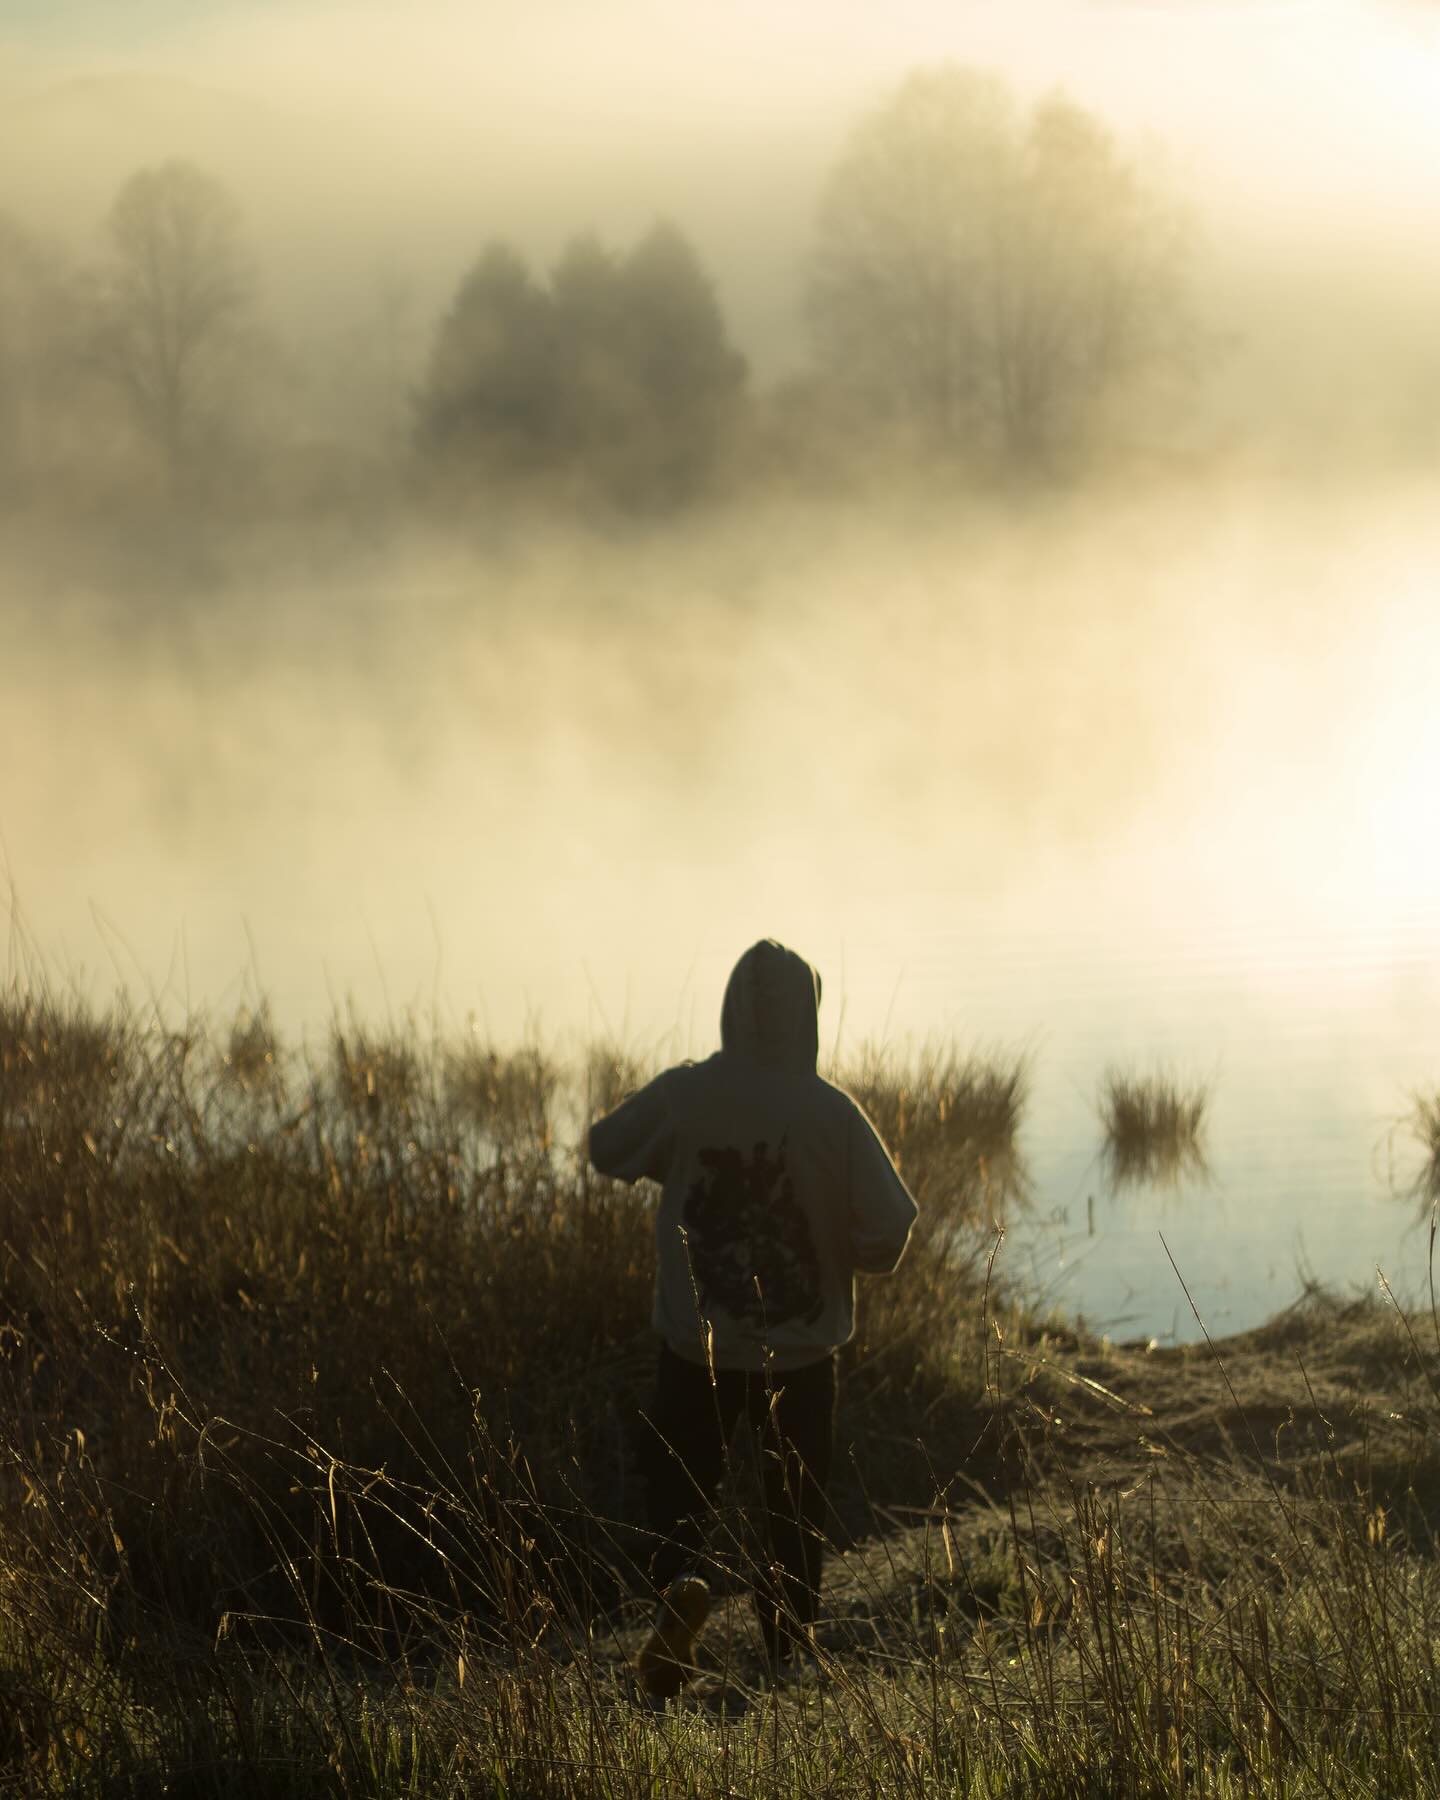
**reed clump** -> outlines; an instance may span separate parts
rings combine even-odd
[[[1417,1092],[1412,1098],[1410,1110],[1404,1121],[1408,1135],[1418,1147],[1422,1160],[1410,1187],[1410,1193],[1423,1207],[1432,1208],[1440,1201],[1440,1093]]]
[[[957,1213],[972,1220],[978,1204],[988,1222],[1003,1219],[1006,1207],[1024,1199],[1029,1183],[1019,1139],[1029,1091],[1029,1067],[1025,1055],[1005,1052],[963,1054],[953,1047],[931,1043],[901,1055],[892,1048],[867,1047],[836,1072],[836,1080],[860,1102],[918,1191],[923,1187],[952,1223]]]
[[[1103,1076],[1097,1109],[1103,1133],[1102,1158],[1110,1183],[1115,1187],[1149,1184],[1174,1186],[1186,1179],[1202,1178],[1209,1172],[1203,1143],[1209,1102],[1209,1086],[1200,1082],[1186,1082],[1164,1071],[1136,1073],[1112,1067]]]
[[[460,1043],[446,1046],[440,1055],[448,1101],[458,1116],[478,1130],[497,1149],[521,1150],[528,1155],[545,1155],[556,1138],[555,1105],[563,1083],[562,1069],[535,1044],[508,1051],[482,1041],[472,1034]]]
[[[902,1053],[891,1047],[867,1046],[834,1072],[836,1081],[858,1100],[894,1156],[919,1205],[919,1215],[896,1278],[860,1286],[850,1392],[877,1436],[887,1438],[911,1485],[922,1478],[926,1452],[919,1448],[922,1424],[930,1443],[973,1443],[981,1430],[974,1395],[984,1367],[987,1263],[1005,1218],[1028,1200],[1028,1177],[1020,1137],[1029,1088],[1029,1068],[1023,1053],[965,1053],[951,1046],[931,1044]]]

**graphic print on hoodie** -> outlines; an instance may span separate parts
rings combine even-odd
[[[690,1186],[683,1213],[692,1266],[702,1308],[721,1307],[733,1317],[763,1327],[800,1319],[812,1325],[823,1310],[820,1262],[806,1216],[797,1203],[785,1159],[785,1140],[772,1158],[765,1143],[756,1143],[749,1158],[733,1147],[700,1148],[697,1158],[704,1173]]]
[[[598,1172],[630,1182],[645,1177],[663,1184],[656,1220],[655,1328],[679,1355],[733,1369],[800,1368],[848,1340],[854,1329],[854,1275],[889,1273],[899,1261],[916,1215],[915,1203],[860,1106],[817,1073],[819,978],[804,958],[765,939],[744,953],[731,974],[722,1005],[721,1050],[703,1061],[668,1069],[591,1128],[589,1155]]]

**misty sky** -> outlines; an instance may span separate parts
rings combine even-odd
[[[328,297],[327,276],[393,258],[413,273],[430,317],[486,235],[507,234],[544,265],[572,231],[592,226],[614,244],[632,240],[659,213],[679,218],[714,268],[745,351],[762,373],[803,356],[798,279],[820,185],[853,123],[913,66],[949,57],[998,69],[1028,95],[1061,85],[1148,154],[1163,149],[1163,173],[1198,209],[1212,256],[1345,256],[1352,271],[1392,290],[1440,261],[1434,202],[1440,146],[1440,7],[1382,3],[1223,4],[1200,0],[897,0],[883,7],[854,0],[731,0],[723,6],[687,0],[426,0],[404,7],[380,0],[0,0],[0,145],[0,208],[83,241],[93,235],[119,177],[137,162],[179,152],[209,165],[240,194],[282,307],[302,290]]]
[[[255,0],[242,9],[232,0],[130,0],[122,7],[91,0],[4,0],[0,20],[11,31],[23,31],[41,40],[74,41],[94,47],[128,49],[155,33],[186,21],[243,10],[256,11]]]

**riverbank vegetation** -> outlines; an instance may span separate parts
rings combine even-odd
[[[668,1714],[638,1707],[626,1671],[647,1619],[630,1419],[649,1386],[650,1201],[590,1174],[579,1149],[586,1120],[647,1072],[611,1046],[573,1057],[341,1021],[309,1050],[280,1041],[263,1007],[224,1025],[86,1008],[40,985],[9,988],[0,1017],[0,1790],[33,1795],[1035,1795],[1425,1794],[1436,1788],[1440,1347],[1419,1322],[1314,1296],[1260,1330],[1214,1347],[1126,1349],[1028,1315],[989,1278],[995,1222],[1023,1198],[1024,1063],[1004,1056],[866,1056],[841,1073],[882,1125],[922,1203],[920,1228],[896,1279],[863,1285],[859,1331],[846,1353],[830,1567],[814,1667],[776,1689],[766,1682],[745,1600],[744,1458],[715,1528],[734,1577],[701,1644],[699,1674]]]
[[[1410,1190],[1416,1200],[1427,1209],[1440,1205],[1440,1092],[1414,1094],[1409,1112],[1403,1122],[1408,1140],[1419,1149],[1421,1161]]]
[[[1102,1078],[1098,1112],[1103,1134],[1102,1160],[1109,1183],[1116,1188],[1148,1183],[1176,1185],[1185,1179],[1203,1177],[1207,1169],[1203,1142],[1210,1093],[1204,1082],[1186,1082],[1165,1071],[1135,1072],[1112,1066]]]

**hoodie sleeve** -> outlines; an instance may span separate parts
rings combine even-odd
[[[674,1128],[667,1096],[665,1075],[661,1075],[623,1102],[619,1107],[592,1125],[589,1135],[589,1156],[597,1172],[631,1183],[643,1177],[663,1182],[674,1148]]]
[[[850,1117],[848,1169],[849,1175],[848,1216],[852,1263],[857,1272],[876,1275],[893,1273],[900,1260],[919,1209],[871,1123],[857,1105]]]

